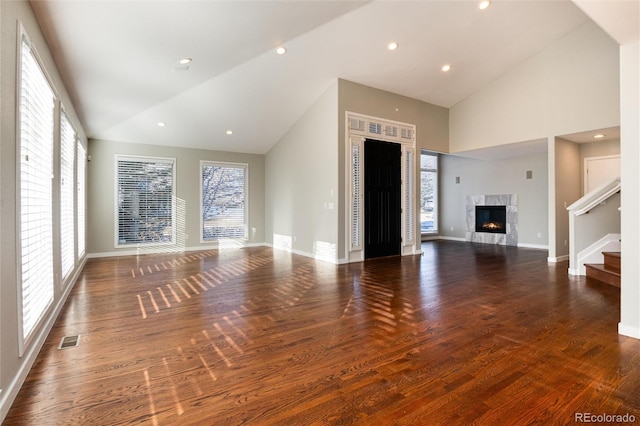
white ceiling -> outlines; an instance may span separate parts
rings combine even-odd
[[[285,1],[188,1],[184,0],[152,1],[47,0],[31,2],[87,134],[90,138],[265,154],[338,77],[446,107],[454,105],[589,19],[569,0],[553,1],[494,0],[488,10],[479,11],[476,1]],[[187,72],[174,70],[179,58],[194,58]],[[385,49],[389,41],[397,41],[401,47],[392,52]],[[285,44],[289,53],[279,57],[273,50]],[[444,63],[452,64],[452,70],[445,74],[439,70]],[[167,123],[163,129],[155,124],[160,121]],[[225,133],[228,128],[235,132],[229,137]]]
[[[615,139],[620,140],[620,128],[621,127],[617,126],[613,127],[588,131],[566,135],[557,136],[559,137],[576,143],[586,143],[611,140]],[[596,135],[602,135],[602,138],[595,138]]]
[[[593,19],[615,40],[622,45],[634,43],[638,41],[640,24],[640,1],[636,0],[573,0],[575,4],[589,16]]]

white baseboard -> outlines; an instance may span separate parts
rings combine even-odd
[[[561,255],[563,256],[553,257],[548,257],[547,259],[548,263],[557,263],[570,260],[569,259],[569,255]]]
[[[219,250],[252,247],[271,246],[265,243],[249,243],[233,241],[229,242],[202,245],[198,246],[182,247],[156,247],[147,247],[130,250],[120,250],[108,252],[92,253],[87,254],[87,258],[99,258],[123,256],[131,256],[151,254],[159,254],[178,253],[194,251],[211,250]]]
[[[318,255],[314,255],[310,253],[308,254],[312,256],[308,256],[306,257],[311,257],[317,260],[334,264],[338,264],[338,260],[336,258],[327,256]],[[303,254],[301,255],[305,256],[307,255]]]
[[[620,323],[618,325],[618,332],[619,334],[638,339],[640,339],[640,328],[627,325]]]
[[[346,259],[337,259],[327,256],[320,255],[300,250],[287,247],[275,246],[270,243],[266,243],[263,245],[273,248],[273,249],[306,257],[334,264],[348,263]]]
[[[439,236],[438,239],[443,240],[457,241],[464,242],[469,242],[463,237],[457,237],[443,236]]]
[[[518,243],[517,247],[537,249],[544,250],[548,250],[548,245],[541,245],[522,243]],[[441,236],[439,236],[434,239],[455,241],[464,242],[470,242],[470,241],[463,237]]]
[[[607,234],[600,239],[578,253],[574,255],[576,265],[569,265],[573,268],[577,268],[580,270],[579,275],[586,275],[586,269],[584,265],[587,263],[603,263],[604,261],[603,251],[620,251],[621,249],[620,234]]]
[[[260,242],[262,243],[249,243],[237,241],[225,241],[223,244],[217,243],[197,246],[185,247],[147,247],[128,250],[120,250],[108,252],[91,253],[87,254],[87,258],[102,258],[124,256],[133,256],[151,254],[157,254],[180,253],[193,251],[233,249],[251,247],[269,247],[274,249],[288,252],[299,255],[334,264],[343,264],[348,263],[347,259],[336,259],[331,257],[299,250],[282,247],[277,247],[270,243]]]
[[[544,250],[548,250],[548,245],[531,244],[527,243],[519,243],[518,242],[517,247],[526,248],[528,248]]]
[[[34,363],[40,351],[59,315],[69,295],[80,275],[85,265],[87,257],[85,256],[80,262],[73,275],[68,282],[73,284],[67,285],[55,305],[50,309],[45,321],[42,324],[33,339],[29,347],[22,357],[23,361],[18,370],[7,387],[0,392],[0,424],[4,420],[26,378]]]
[[[574,276],[579,276],[583,275],[580,270],[579,268],[568,268],[568,274]]]

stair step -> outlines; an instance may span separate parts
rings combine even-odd
[[[586,276],[592,278],[617,287],[620,287],[621,277],[620,272],[611,270],[606,268],[604,264],[585,264],[586,272]]]
[[[604,259],[604,264],[607,269],[620,273],[621,269],[621,259],[620,252],[602,252]]]

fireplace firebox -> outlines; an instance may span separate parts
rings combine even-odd
[[[506,206],[493,206],[495,205],[487,206],[483,206],[475,205],[475,232],[499,233],[506,234]]]

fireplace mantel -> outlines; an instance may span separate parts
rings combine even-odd
[[[518,205],[517,194],[498,194],[494,195],[468,195],[466,198],[466,240],[471,242],[513,246],[517,246],[518,240]],[[476,206],[506,206],[506,234],[497,233],[476,232],[476,225],[475,214]]]

